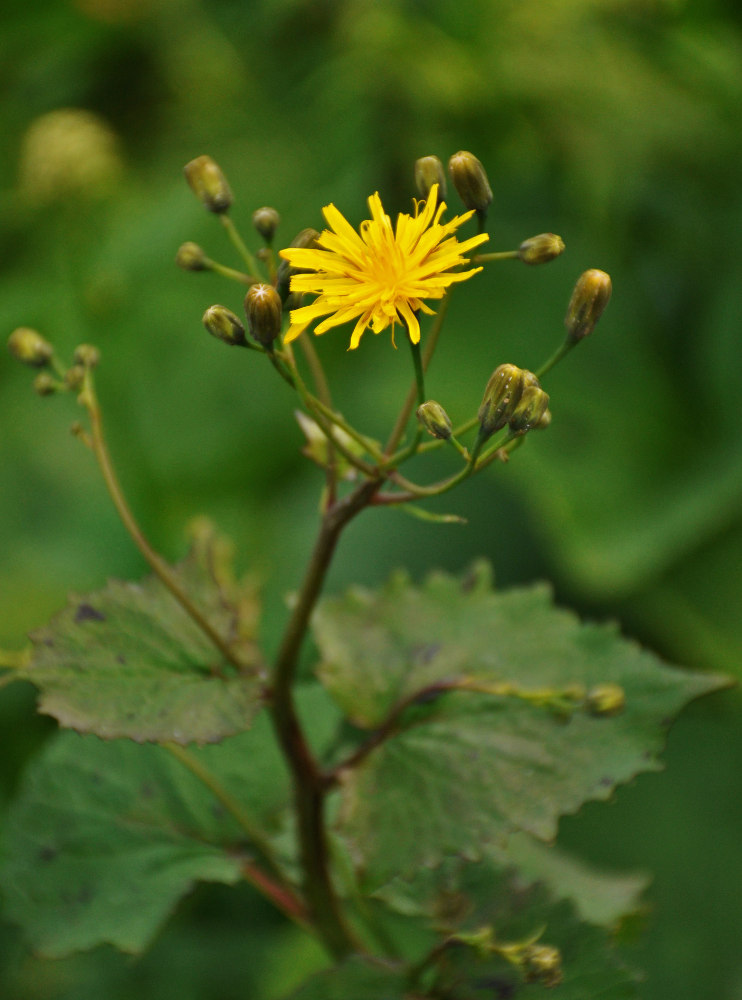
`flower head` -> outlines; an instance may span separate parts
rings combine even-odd
[[[375,333],[404,322],[413,345],[420,341],[420,329],[416,314],[418,310],[433,314],[423,299],[441,299],[450,285],[467,279],[482,269],[455,270],[468,262],[464,254],[485,242],[489,236],[481,234],[459,243],[454,232],[473,215],[471,211],[442,224],[445,203],[438,204],[438,185],[434,184],[425,203],[417,203],[415,215],[399,213],[395,228],[384,211],[378,192],[368,199],[371,219],[363,222],[357,233],[333,204],[322,210],[329,227],[317,239],[315,248],[291,248],[281,251],[280,256],[301,272],[291,276],[291,292],[316,294],[315,302],[291,311],[291,324],[285,336],[286,343],[296,339],[316,318],[325,317],[315,328],[316,335],[352,320],[356,321],[351,337],[350,349],[355,349],[367,327]]]

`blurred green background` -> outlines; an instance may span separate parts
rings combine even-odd
[[[0,18],[0,328],[35,325],[66,355],[81,341],[96,342],[104,359],[98,380],[111,444],[125,489],[151,540],[170,558],[183,554],[183,526],[202,511],[235,537],[242,569],[253,568],[266,580],[266,643],[272,645],[314,530],[320,473],[297,454],[301,441],[288,392],[265,366],[206,337],[199,317],[215,301],[239,311],[240,288],[209,274],[185,274],[172,262],[179,243],[193,239],[224,264],[238,264],[218,224],[197,203],[182,179],[181,165],[204,152],[218,159],[236,192],[234,218],[248,237],[253,209],[273,204],[283,217],[278,243],[321,221],[320,207],[331,200],[355,223],[365,217],[365,196],[378,189],[388,211],[409,210],[414,159],[469,148],[486,164],[494,192],[490,249],[508,249],[542,230],[560,233],[568,246],[563,258],[536,270],[511,261],[494,266],[457,293],[427,389],[459,420],[473,412],[490,371],[503,360],[535,368],[561,339],[563,312],[575,278],[588,266],[611,273],[615,296],[596,333],[547,379],[555,421],[510,462],[445,497],[439,508],[468,517],[468,527],[429,525],[392,512],[369,513],[350,529],[329,586],[378,582],[403,563],[418,577],[434,565],[457,571],[480,553],[491,559],[501,585],[550,578],[560,601],[595,619],[619,618],[625,631],[676,663],[739,675],[742,670],[742,455],[738,395],[742,377],[742,177],[742,10],[730,0],[253,0],[5,0]],[[688,710],[670,735],[666,773],[640,778],[609,806],[590,807],[563,823],[562,841],[604,865],[653,871],[646,932],[635,948],[646,1000],[742,999],[742,705],[733,691]],[[142,576],[145,567],[117,521],[89,455],[67,432],[77,415],[73,399],[36,399],[26,373],[6,356],[0,359],[0,647],[20,648],[26,633],[63,606],[66,591],[97,588],[110,576]],[[15,928],[0,924],[0,995],[11,1000],[270,998],[291,971],[318,960],[251,892],[204,888],[188,900],[145,958],[133,960],[105,950],[53,963],[27,956]],[[340,332],[317,342],[332,376],[338,407],[382,438],[410,377],[409,358],[370,333],[351,355]],[[52,727],[34,714],[32,691],[12,686],[0,695],[0,805],[12,795],[25,762]]]

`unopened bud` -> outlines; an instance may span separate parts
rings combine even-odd
[[[421,197],[427,200],[433,185],[438,184],[438,202],[445,199],[447,192],[445,174],[443,164],[437,156],[432,155],[420,158],[415,162],[414,174],[416,187]]]
[[[48,364],[53,355],[53,349],[50,343],[43,338],[36,330],[26,327],[20,327],[13,331],[8,340],[8,349],[16,360],[33,367],[43,367]]]
[[[515,433],[524,434],[538,424],[548,409],[549,403],[549,396],[537,385],[529,385],[524,388],[521,396],[509,420],[509,427]]]
[[[74,363],[85,368],[93,368],[97,367],[100,361],[100,353],[97,347],[87,344],[81,344],[76,347],[73,356]]]
[[[481,435],[489,436],[507,424],[523,392],[524,371],[513,364],[503,364],[496,369],[488,381],[478,413]]]
[[[232,346],[246,346],[245,329],[239,318],[224,306],[215,305],[208,308],[203,317],[203,323],[208,332],[213,336]]]
[[[544,233],[527,239],[521,243],[518,249],[518,255],[521,261],[531,266],[548,262],[559,256],[565,250],[565,245],[560,236],[550,233]]]
[[[57,388],[57,384],[53,377],[47,372],[41,372],[34,378],[33,385],[34,391],[40,396],[47,396],[56,392]]]
[[[257,232],[265,241],[269,245],[271,244],[280,221],[279,213],[273,208],[269,207],[262,207],[253,212],[252,219],[253,224]]]
[[[598,269],[589,269],[582,274],[575,285],[565,318],[565,324],[569,340],[574,343],[589,335],[592,331],[610,299],[612,290],[611,280],[608,274]]]
[[[562,982],[563,976],[560,950],[553,946],[535,943],[531,945],[524,951],[522,960],[525,977],[528,982],[538,982],[549,988],[557,986]]]
[[[184,166],[184,173],[188,184],[207,210],[219,214],[226,213],[232,204],[233,198],[231,190],[225,177],[217,163],[209,156],[203,155],[192,160]]]
[[[533,424],[531,430],[543,430],[548,428],[552,421],[552,412],[547,408],[537,422]]]
[[[421,404],[416,411],[417,418],[423,427],[434,437],[441,440],[448,440],[452,433],[452,422],[443,407],[435,401],[431,400]]]
[[[181,268],[188,271],[201,271],[206,269],[206,259],[204,251],[199,245],[194,242],[186,242],[181,245],[176,254],[176,264]]]
[[[70,390],[75,391],[82,389],[85,378],[86,368],[81,364],[74,364],[65,372],[64,379],[65,383]]]
[[[485,215],[493,197],[487,175],[481,162],[472,154],[466,151],[461,151],[450,158],[448,166],[450,176],[461,199],[467,209],[474,210],[481,216]]]
[[[596,716],[611,716],[621,713],[625,707],[626,698],[624,689],[617,684],[608,682],[596,686],[589,690],[586,697],[585,706],[589,713]]]
[[[278,268],[277,277],[277,289],[283,303],[287,301],[290,289],[290,279],[293,274],[301,273],[301,269],[292,267],[286,259],[281,258]],[[320,235],[316,229],[306,228],[299,232],[287,249],[300,248],[314,248]]]
[[[279,294],[270,284],[258,283],[251,286],[245,297],[244,306],[247,318],[249,332],[253,339],[264,346],[267,350],[271,350],[274,342],[281,332],[282,318],[282,304]]]

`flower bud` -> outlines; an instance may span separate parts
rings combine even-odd
[[[549,403],[549,397],[538,384],[525,386],[508,422],[510,428],[514,433],[523,434],[539,423],[548,409]]]
[[[524,371],[513,364],[503,364],[496,369],[488,381],[478,413],[481,435],[489,436],[507,424],[523,391]]]
[[[272,242],[277,228],[280,222],[280,217],[278,212],[274,208],[268,207],[262,207],[253,212],[252,221],[255,229],[269,246]]]
[[[268,350],[272,350],[273,343],[281,332],[282,318],[282,304],[279,294],[270,284],[258,283],[251,286],[245,297],[244,306],[247,318],[249,333],[254,339]]]
[[[246,346],[245,328],[236,315],[222,305],[215,305],[207,308],[202,320],[207,331],[213,336],[232,346]]]
[[[34,378],[33,385],[34,391],[40,396],[47,396],[53,394],[57,391],[57,384],[53,377],[47,372],[41,372]]]
[[[565,325],[569,340],[574,344],[590,334],[608,303],[610,299],[612,290],[611,280],[608,274],[599,269],[589,269],[582,274],[575,285],[565,318]]]
[[[300,269],[294,268],[289,264],[288,260],[281,258],[277,273],[277,287],[281,300],[285,303],[288,297],[290,289],[290,279],[293,274],[300,273]],[[287,249],[294,248],[314,248],[320,235],[316,229],[306,228],[299,232]]]
[[[188,271],[201,271],[206,269],[206,259],[204,251],[199,245],[194,242],[185,242],[178,249],[175,260],[178,267]]]
[[[609,682],[595,686],[589,690],[586,697],[585,706],[589,713],[596,716],[611,716],[621,713],[625,707],[626,699],[624,688],[614,683]]]
[[[220,168],[211,157],[204,155],[191,160],[184,168],[185,177],[190,187],[208,211],[219,214],[226,213],[232,204],[233,196],[229,185]]]
[[[527,982],[538,982],[549,988],[557,986],[562,982],[563,977],[561,955],[559,949],[550,945],[534,943],[525,949],[522,958],[522,964]]]
[[[73,360],[75,364],[83,366],[85,368],[93,368],[97,367],[100,361],[100,353],[97,347],[87,344],[81,344],[76,347],[73,356]]]
[[[416,187],[421,197],[427,199],[434,184],[438,184],[438,202],[445,199],[447,193],[445,175],[442,161],[436,156],[432,155],[417,159],[415,163],[414,174]]]
[[[452,433],[452,422],[443,407],[435,401],[431,400],[425,402],[419,406],[416,412],[417,418],[422,426],[434,437],[441,440],[448,440]]]
[[[81,364],[74,364],[65,372],[64,379],[66,385],[70,390],[75,391],[82,389],[85,378],[86,368]]]
[[[518,255],[521,261],[531,266],[548,262],[559,256],[565,250],[565,245],[560,236],[550,233],[543,233],[523,241],[518,248]]]
[[[450,176],[461,199],[467,209],[474,210],[481,216],[485,215],[493,197],[487,175],[481,162],[469,152],[461,151],[450,158],[448,166]]]
[[[552,412],[547,408],[537,422],[533,424],[531,430],[543,430],[548,428],[552,421]]]
[[[20,327],[12,332],[8,340],[8,349],[16,360],[33,367],[43,367],[48,364],[53,355],[53,349],[50,343],[43,338],[36,330],[26,327]]]

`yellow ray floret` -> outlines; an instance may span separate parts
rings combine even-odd
[[[315,334],[322,334],[332,327],[355,320],[349,349],[355,349],[367,327],[377,333],[400,322],[404,324],[413,344],[420,341],[420,329],[416,314],[420,310],[431,315],[432,311],[423,300],[442,298],[451,284],[466,280],[483,268],[455,270],[470,261],[463,255],[487,241],[488,235],[481,234],[459,243],[454,232],[475,213],[470,211],[441,224],[445,203],[437,204],[438,185],[433,185],[422,209],[417,203],[415,216],[400,212],[395,228],[385,213],[378,192],[368,199],[371,219],[364,221],[357,233],[333,204],[326,206],[322,211],[329,226],[316,241],[317,248],[288,248],[279,255],[302,272],[291,276],[291,292],[315,294],[317,298],[311,304],[292,310],[290,326],[285,336],[286,343],[295,339],[315,320],[325,317],[314,329]]]

